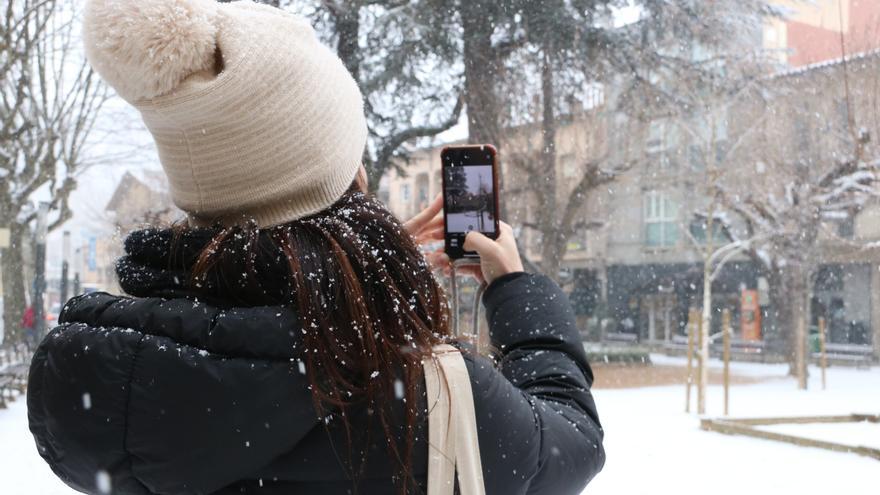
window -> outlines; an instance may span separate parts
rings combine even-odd
[[[410,184],[406,183],[406,184],[401,185],[401,201],[405,202],[409,202],[411,199],[411,188]]]
[[[728,111],[722,108],[711,112],[696,114],[690,117],[688,124],[695,134],[693,140],[688,148],[689,158],[693,170],[703,170],[708,164],[713,167],[723,165],[729,147],[728,140]]]
[[[576,238],[570,239],[567,243],[566,248],[567,246],[567,252],[582,252],[587,249],[586,240],[585,238]]]
[[[417,176],[416,180],[417,196],[417,203],[420,208],[427,206],[427,203],[429,199],[429,177],[427,173],[422,173]]]
[[[645,247],[665,247],[674,246],[678,239],[678,204],[670,198],[666,192],[648,191],[644,197],[644,209]]]
[[[649,125],[648,134],[645,148],[649,167],[651,168],[665,170],[673,168],[675,164],[673,157],[677,143],[674,133],[671,130],[668,121],[664,119],[653,120]]]
[[[389,205],[390,197],[390,195],[388,189],[380,189],[377,194],[379,201],[386,205]]]
[[[661,152],[665,149],[665,136],[666,128],[664,120],[655,120],[650,122],[648,132],[648,136],[646,144],[646,152],[650,154]]]
[[[853,239],[855,236],[855,217],[850,213],[845,219],[841,220],[838,224],[838,234],[841,238],[848,239]]]
[[[597,108],[603,105],[605,101],[605,92],[603,84],[594,83],[587,85],[584,106],[585,109],[592,109]]]
[[[661,170],[667,170],[671,169],[675,167],[676,163],[671,152],[666,151],[650,155],[649,156],[650,164],[651,166]]]
[[[842,266],[835,264],[827,264],[819,267],[816,277],[815,288],[816,292],[839,292],[844,290],[846,277]]]
[[[689,230],[694,239],[701,244],[705,244],[707,240],[707,234],[708,230],[705,218],[697,218],[690,223]],[[732,240],[728,235],[720,221],[716,220],[713,224],[713,234],[712,238],[715,245],[730,243]]]

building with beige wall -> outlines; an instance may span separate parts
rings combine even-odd
[[[74,268],[79,270],[82,291],[102,291],[117,293],[121,292],[116,274],[116,262],[124,254],[123,243],[126,235],[134,230],[150,226],[167,226],[182,217],[182,212],[173,205],[169,194],[166,179],[160,170],[144,170],[137,173],[126,172],[117,185],[111,198],[105,208],[107,219],[105,227],[102,231],[86,235],[83,244],[75,248]]]
[[[763,81],[761,91],[770,98],[744,98],[714,121],[711,143],[696,142],[675,118],[660,116],[651,120],[628,119],[600,105],[561,124],[557,142],[557,176],[560,181],[559,195],[564,196],[583,164],[600,158],[609,165],[631,164],[614,182],[591,192],[579,215],[594,226],[572,235],[564,261],[569,289],[582,315],[611,323],[607,331],[635,333],[643,341],[664,342],[682,333],[689,306],[695,305],[702,282],[701,253],[691,238],[700,234],[701,216],[709,206],[708,188],[715,180],[731,195],[777,191],[792,180],[790,163],[799,161],[817,171],[831,160],[845,159],[854,149],[850,131],[852,123],[874,138],[863,150],[866,159],[880,158],[875,140],[880,137],[878,87],[880,56],[869,54],[780,73]],[[880,352],[880,204],[870,203],[844,218],[823,218],[817,247],[819,265],[814,293],[814,310],[844,322],[851,328],[832,337],[843,343],[872,345]],[[504,219],[517,227],[528,258],[539,259],[541,239],[522,225],[533,221],[536,205],[528,190],[542,178],[516,169],[512,154],[526,154],[541,145],[539,124],[509,130],[501,146],[503,183]],[[384,179],[382,193],[392,210],[404,218],[414,214],[439,192],[440,146],[417,151],[404,175],[393,173]],[[744,253],[728,262],[715,285],[714,307],[731,309],[737,326],[745,289],[757,292],[765,306],[767,325],[773,320],[772,309],[766,307],[767,280],[760,265]],[[729,213],[723,220],[729,229],[744,235],[742,223]]]

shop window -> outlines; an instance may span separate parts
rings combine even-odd
[[[644,213],[645,247],[667,247],[676,245],[678,240],[678,204],[669,197],[668,193],[657,191],[648,191],[644,197]]]

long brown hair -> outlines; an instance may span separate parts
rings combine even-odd
[[[379,201],[364,194],[356,183],[333,207],[312,216],[266,229],[251,226],[221,227],[197,257],[190,285],[220,287],[231,304],[255,305],[278,304],[294,308],[302,322],[303,360],[310,381],[314,405],[320,418],[332,413],[342,421],[348,443],[348,468],[356,486],[359,471],[352,459],[352,431],[347,412],[359,407],[372,411],[384,432],[392,466],[400,472],[393,474],[401,493],[408,493],[413,483],[411,464],[419,389],[423,373],[421,361],[429,355],[433,346],[449,338],[449,313],[444,294],[415,242],[399,222]],[[405,437],[401,447],[393,433],[400,425],[392,410],[392,404],[402,400],[405,405]]]

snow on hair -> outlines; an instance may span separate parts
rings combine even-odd
[[[87,0],[83,22],[85,51],[90,64],[119,95],[131,102],[158,97],[168,93],[190,75],[213,68],[215,60],[218,9],[213,0]]]

